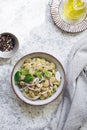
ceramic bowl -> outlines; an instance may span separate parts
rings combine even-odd
[[[18,97],[23,101],[28,104],[35,105],[44,105],[49,103],[53,101],[58,97],[59,100],[58,101],[59,103],[62,96],[65,85],[65,73],[64,69],[62,65],[59,61],[59,60],[52,56],[52,55],[45,53],[40,52],[36,52],[34,53],[33,53],[26,55],[19,60],[15,65],[12,72],[11,77],[11,81],[12,87],[14,91],[17,96]],[[33,100],[35,101],[26,98],[25,96],[24,98],[24,96],[17,85],[15,85],[14,78],[14,76],[15,74],[23,63],[26,58],[36,58],[34,57],[44,58],[50,62],[53,62],[56,66],[57,70],[60,72],[61,78],[61,83],[57,90],[52,96],[48,98],[43,100],[39,100],[39,99],[37,100]]]
[[[12,37],[14,39],[15,43],[15,45],[12,50],[11,50],[7,52],[3,51],[5,52],[0,51],[0,58],[6,59],[10,58],[15,55],[18,50],[19,46],[19,44],[18,40],[16,36],[10,33],[6,32],[1,34],[0,35],[0,36],[4,35],[8,35]]]

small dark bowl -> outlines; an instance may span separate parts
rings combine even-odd
[[[5,52],[7,51],[2,51],[4,52],[0,51],[0,58],[4,58],[5,59],[10,58],[15,55],[18,50],[19,46],[19,42],[16,36],[10,33],[6,32],[1,34],[0,33],[0,37],[4,35],[7,36],[5,35],[9,35],[9,37],[13,38],[15,43],[15,44],[12,50]]]

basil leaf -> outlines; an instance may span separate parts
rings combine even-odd
[[[31,82],[31,80],[32,82],[34,78],[33,75],[29,74],[27,74],[24,79],[23,81],[27,83]]]
[[[37,77],[40,77],[38,78],[42,79],[42,75],[41,72],[37,71],[35,72],[37,73],[35,73]]]
[[[21,73],[24,75],[25,75],[29,74],[29,70],[27,69],[21,69]]]
[[[21,76],[21,72],[19,71],[18,70],[15,74],[14,79],[16,86],[18,84]]]
[[[46,77],[49,78],[52,76],[50,72],[44,69],[43,72]]]

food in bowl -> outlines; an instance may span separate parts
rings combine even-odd
[[[52,96],[57,90],[61,83],[61,77],[60,73],[57,68],[56,70],[56,65],[52,62],[50,62],[44,58],[34,57],[32,58],[26,58],[23,63],[18,70],[17,72],[16,70],[14,77],[15,85],[18,85],[19,88],[22,93],[25,97],[30,99],[31,100],[38,100],[36,99],[42,100],[46,99]]]
[[[5,52],[7,52],[13,50],[14,47],[16,43],[15,44],[15,40],[12,35],[5,33],[7,34],[4,34],[0,35],[0,51]]]
[[[11,75],[11,80],[12,88],[17,97],[20,99],[24,102],[28,104],[38,106],[45,105],[50,103],[56,99],[57,99],[57,102],[60,103],[60,101],[61,101],[65,86],[66,83],[65,72],[63,67],[59,60],[57,59],[53,56],[47,53],[43,52],[34,52],[29,54],[28,54],[24,56],[20,59],[18,61],[13,68]],[[35,58],[38,58],[43,59],[48,62],[51,63],[53,63],[55,66],[55,71],[56,69],[55,76],[58,81],[60,81],[60,83],[57,89],[57,91],[56,91],[50,96],[41,100],[39,96],[38,98],[39,95],[34,97],[35,98],[30,97],[25,94],[24,90],[21,89],[23,89],[21,85],[20,87],[19,81],[21,81],[17,79],[20,79],[21,75],[21,73],[24,73],[22,72],[24,71],[20,72],[21,69],[23,69],[22,65],[26,63],[23,63],[27,61],[25,60],[31,59],[31,60]],[[27,70],[26,72],[24,72],[27,76],[27,72],[28,72]],[[30,83],[34,81],[34,80],[28,83],[28,84],[32,84]],[[48,68],[50,68],[50,65],[48,65]],[[38,76],[34,76],[33,74],[33,77],[37,77]],[[48,88],[51,87],[50,85]],[[29,68],[27,68],[28,70],[29,70]],[[48,71],[50,71],[49,69]],[[17,73],[18,71],[18,75]],[[30,73],[32,74],[32,72]],[[22,78],[24,78],[23,76]],[[15,79],[16,77],[16,81]],[[25,83],[27,84],[27,82]],[[30,89],[30,86],[29,87]]]

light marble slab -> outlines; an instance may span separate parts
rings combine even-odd
[[[13,0],[0,0],[0,33],[5,32],[10,32],[14,34],[18,37],[20,43],[20,47],[18,53],[11,59],[2,63],[2,60],[0,60],[0,130],[43,130],[56,116],[56,111],[58,108],[58,103],[56,99],[53,103],[51,103],[43,107],[36,107],[28,105],[27,105],[17,98],[12,89],[11,84],[11,74],[14,64],[23,56],[29,53],[39,51],[46,52],[51,54],[60,60],[66,71],[67,69],[67,65],[72,47],[76,44],[78,44],[79,39],[83,38],[83,37],[87,32],[87,31],[85,31],[81,33],[76,34],[72,34],[66,33],[56,27],[53,22],[51,18],[50,11],[51,0]]]

